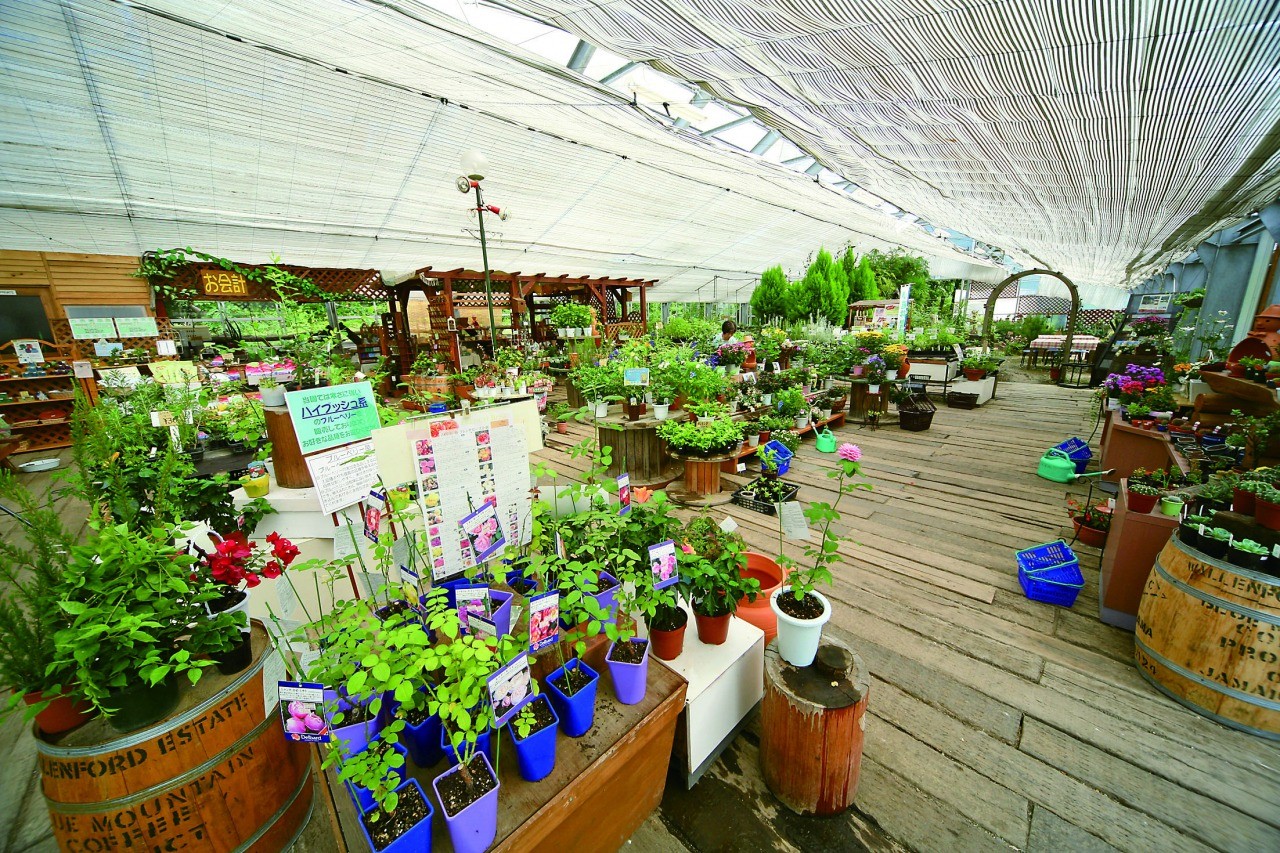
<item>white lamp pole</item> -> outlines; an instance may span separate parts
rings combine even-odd
[[[481,184],[488,165],[486,157],[478,149],[469,149],[461,156],[461,164],[464,175],[458,178],[456,186],[463,194],[474,188],[476,195],[476,205],[482,254],[486,300],[490,322],[491,358],[496,357],[496,324],[491,285],[490,270],[487,254],[487,244],[484,220],[486,209],[483,199]],[[507,217],[496,208],[492,208],[492,212],[498,213],[502,219]]]

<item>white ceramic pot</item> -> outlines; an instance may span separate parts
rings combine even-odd
[[[263,406],[272,407],[282,407],[286,405],[285,396],[285,390],[283,386],[278,385],[271,388],[260,389],[261,402]]]
[[[245,613],[246,619],[245,632],[249,632],[248,619],[248,614],[251,598],[251,592],[247,589],[242,589],[243,597],[240,602],[224,610],[217,612],[224,613]],[[211,617],[217,614],[213,610],[209,609],[208,604],[205,605]]]
[[[767,406],[772,405],[772,396],[774,396],[771,393],[767,394],[762,394],[762,403]]]
[[[874,395],[878,395],[880,392],[880,386],[877,382],[877,384],[868,384],[868,393]]]
[[[749,447],[754,447],[758,446],[760,437],[758,433],[751,435],[747,436],[746,440]]]
[[[653,406],[655,419],[660,421],[665,420],[668,418],[670,404],[655,404]]]
[[[827,377],[825,381],[825,390],[829,390],[834,389],[835,381],[834,377]]]
[[[799,416],[795,418],[796,428],[799,429],[803,429],[807,427],[809,422],[808,416]]]
[[[560,337],[565,338],[571,337],[573,335],[574,329],[570,327],[561,327],[558,331]]]
[[[770,606],[777,618],[778,633],[777,640],[780,656],[790,664],[799,667],[809,666],[813,661],[820,643],[823,627],[831,616],[831,604],[822,594],[815,592],[811,593],[823,604],[823,612],[818,618],[810,620],[799,620],[787,614],[779,608],[777,600],[780,595],[789,592],[789,586],[784,586],[770,596]]]
[[[893,369],[891,370],[886,370],[886,380],[896,380],[898,377],[898,369]]]
[[[608,416],[609,405],[607,401],[594,402],[595,417],[600,418],[604,418]]]

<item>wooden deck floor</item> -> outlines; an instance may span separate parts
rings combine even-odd
[[[832,596],[835,612],[829,626],[850,641],[873,673],[863,772],[854,811],[835,819],[798,818],[779,805],[758,778],[755,726],[743,734],[690,793],[670,783],[659,815],[666,829],[693,850],[988,850],[1006,847],[1036,850],[1280,850],[1280,745],[1224,728],[1172,703],[1142,682],[1131,661],[1132,636],[1097,619],[1098,551],[1079,547],[1088,583],[1071,610],[1027,601],[1018,583],[1013,551],[1071,534],[1063,501],[1084,487],[1055,485],[1033,475],[1043,450],[1073,435],[1088,437],[1092,428],[1087,393],[1038,384],[1001,383],[998,398],[975,412],[940,408],[928,433],[847,427],[837,437],[860,445],[875,490],[841,504],[848,536]],[[832,459],[804,443],[787,478],[802,485],[800,500],[820,498]],[[768,517],[727,505],[714,512],[733,515],[754,550],[777,553],[777,534]],[[572,468],[563,444],[586,437],[585,427],[567,437],[555,436],[543,456],[566,475]]]
[[[851,641],[873,673],[864,765],[855,809],[834,819],[798,818],[779,805],[759,780],[755,726],[745,731],[691,792],[669,782],[661,808],[626,849],[639,853],[748,851],[939,850],[1280,850],[1280,745],[1225,729],[1172,703],[1144,684],[1131,663],[1131,636],[1097,619],[1097,551],[1078,547],[1088,583],[1071,611],[1026,601],[1017,582],[1013,551],[1066,535],[1065,495],[1084,490],[1036,479],[1034,464],[1047,446],[1091,430],[1086,392],[1002,382],[997,399],[977,411],[940,410],[926,433],[844,428],[837,437],[860,444],[875,490],[842,503],[849,543],[832,592],[835,612],[828,628]],[[0,746],[11,758],[0,801],[0,850],[51,850],[29,737],[10,720],[0,730]],[[804,444],[787,478],[802,485],[802,501],[821,496],[832,460]],[[755,550],[776,551],[776,531],[766,517],[727,505],[714,512],[733,515]],[[569,436],[553,435],[542,456],[567,477],[580,465],[564,451],[589,433],[576,425]],[[326,850],[322,832],[305,850]],[[9,533],[9,521],[0,518],[0,536]]]

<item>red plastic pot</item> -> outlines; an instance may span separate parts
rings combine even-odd
[[[1128,506],[1129,510],[1140,513],[1150,513],[1155,507],[1159,500],[1159,495],[1139,495],[1127,490],[1126,491]]]
[[[784,580],[784,572],[775,560],[765,555],[748,551],[746,555],[746,568],[741,572],[744,579],[754,579],[758,581],[761,589],[754,602],[749,601],[747,597],[739,599],[735,616],[756,626],[764,632],[766,647],[777,635],[777,618],[769,603],[772,593],[781,586]]]
[[[1273,530],[1280,530],[1280,504],[1273,504],[1255,496],[1255,517],[1257,522],[1268,529]]]
[[[1077,519],[1073,519],[1073,524],[1075,528],[1077,540],[1086,545],[1097,548],[1104,548],[1108,531],[1105,531],[1085,526]]]
[[[687,622],[676,629],[667,631],[651,629],[649,633],[650,649],[653,655],[663,660],[673,660],[679,656],[683,648],[684,635],[687,627]]]
[[[1229,375],[1236,378],[1245,378],[1245,368],[1237,362],[1233,362],[1226,365]]]
[[[721,645],[726,641],[731,613],[718,616],[705,616],[695,613],[698,637],[701,642],[708,645]]]
[[[963,373],[966,380],[971,381],[979,381],[985,377],[986,373],[985,369],[979,369],[963,368]]]
[[[1253,515],[1256,511],[1256,494],[1236,488],[1233,492],[1232,506],[1234,511],[1240,513],[1248,515]]]
[[[76,728],[91,719],[96,712],[89,702],[77,701],[64,694],[57,697],[42,711],[35,718],[40,731],[47,735],[54,735]],[[41,692],[26,694],[23,698],[27,705],[37,704],[45,698]]]

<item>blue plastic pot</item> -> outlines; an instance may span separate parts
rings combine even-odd
[[[495,779],[495,787],[456,815],[450,816],[442,806],[442,810],[454,849],[458,853],[483,853],[493,842],[496,836],[498,807],[498,795],[500,785],[487,756],[481,754],[478,759]],[[451,774],[457,773],[458,769],[454,767],[432,780],[438,799],[440,780]],[[474,760],[471,766],[477,771],[481,770]]]
[[[396,789],[401,796],[412,786],[418,790],[426,804],[427,815],[390,845],[382,849],[379,853],[429,853],[432,849],[432,822],[434,815],[434,809],[429,798],[425,795],[419,783],[415,779],[410,779]],[[363,820],[357,820],[371,852],[375,849]]]
[[[410,757],[418,768],[428,768],[439,762],[445,756],[441,745],[442,727],[438,715],[431,715],[421,724],[415,727],[406,723],[402,736]]]
[[[598,576],[602,579],[606,578],[616,584],[607,591],[593,596],[600,604],[602,608],[612,613],[615,603],[618,588],[616,578],[607,572],[601,571]],[[560,623],[563,630],[571,630],[576,626],[561,618]],[[615,622],[615,618],[612,616],[602,621],[602,625]]]
[[[560,720],[561,729],[568,737],[580,737],[592,728],[594,717],[595,702],[599,681],[599,675],[579,659],[573,659],[560,668],[551,673],[546,679],[547,693]],[[590,677],[590,682],[571,695],[564,694],[555,683],[555,679],[562,675],[566,669],[579,669]]]
[[[614,684],[615,695],[621,704],[634,705],[642,701],[647,691],[647,678],[649,659],[649,645],[647,641],[633,637],[629,642],[646,644],[642,661],[637,664],[615,661],[611,659],[612,652],[617,643],[611,644],[605,660]]]
[[[345,785],[357,807],[357,811],[362,813],[373,809],[376,805],[371,792],[367,789],[346,781]],[[392,744],[392,749],[399,753],[407,759],[408,753],[403,744]],[[402,782],[405,776],[406,770],[404,765],[392,771]]]
[[[544,693],[533,701],[537,703],[544,703],[551,712],[557,723],[532,734],[523,740],[517,737],[514,720],[508,726],[517,756],[519,771],[522,779],[531,782],[539,781],[549,775],[554,768],[556,759],[557,730],[561,721]]]
[[[458,765],[458,758],[452,745],[448,741],[448,731],[441,727],[439,743],[441,749],[451,765]],[[492,762],[493,754],[491,730],[487,730],[476,738],[477,750],[482,753]]]

